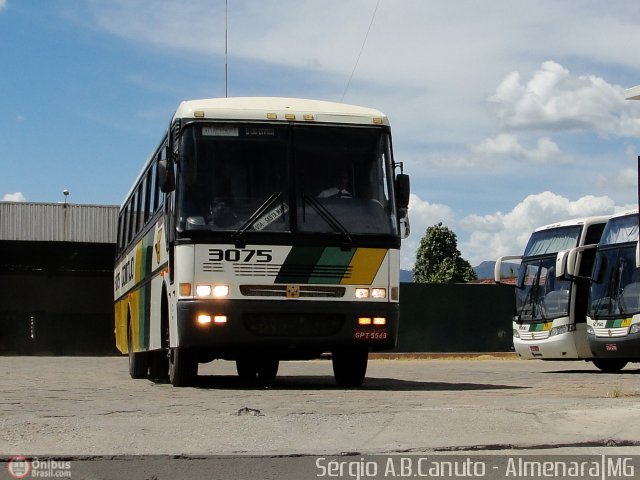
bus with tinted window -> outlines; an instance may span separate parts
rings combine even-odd
[[[638,209],[613,215],[607,224],[596,252],[596,258],[593,270],[587,324],[587,335],[591,351],[595,359],[596,365],[601,364],[601,370],[612,372],[622,369],[627,363],[640,361],[640,275],[638,255]]]
[[[592,268],[596,245],[599,241],[608,217],[597,216],[569,220],[539,227],[531,235],[522,255],[501,257],[496,262],[494,276],[496,283],[504,283],[501,273],[503,263],[509,260],[520,260],[515,283],[513,330],[513,342],[516,353],[523,359],[562,360],[588,360],[592,357],[586,335],[586,315],[589,290],[589,276]],[[580,257],[580,264],[567,270],[568,253],[575,247],[587,247]]]
[[[217,359],[235,361],[238,375],[246,381],[272,381],[282,360],[312,359],[330,353],[335,380],[343,387],[359,386],[364,380],[369,352],[390,349],[396,345],[399,319],[399,254],[401,241],[408,233],[409,178],[393,157],[389,119],[376,109],[322,101],[286,98],[225,98],[183,101],[172,117],[167,131],[133,183],[120,209],[114,285],[116,342],[119,350],[129,356],[129,374],[134,378],[168,378],[175,387],[194,384],[199,364]]]

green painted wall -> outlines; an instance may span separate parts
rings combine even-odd
[[[505,352],[512,351],[512,322],[514,299],[513,287],[491,284],[430,284],[402,283],[400,290],[400,317],[399,340],[395,352]]]

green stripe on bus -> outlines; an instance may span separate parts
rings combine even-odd
[[[150,275],[152,271],[152,264],[154,249],[154,235],[155,231],[152,229],[145,235],[143,239],[142,254],[142,279],[146,279]]]
[[[309,283],[328,284],[335,284],[340,282],[348,272],[348,267],[357,249],[343,250],[337,247],[326,247],[323,253],[319,259],[311,277],[309,279]]]
[[[285,260],[274,283],[308,283],[308,282],[319,259],[322,255],[324,251],[324,247],[293,247],[290,251]]]

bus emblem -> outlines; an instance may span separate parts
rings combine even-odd
[[[300,287],[297,285],[287,285],[286,288],[286,297],[289,298],[299,298],[300,296]]]

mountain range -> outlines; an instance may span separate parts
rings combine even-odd
[[[486,279],[493,279],[494,275],[495,261],[484,261],[477,266],[473,267],[479,280]],[[504,262],[501,267],[502,277],[512,277],[516,276],[519,268],[519,264]],[[413,283],[413,273],[409,270],[404,270],[400,269],[400,282],[405,283]]]

